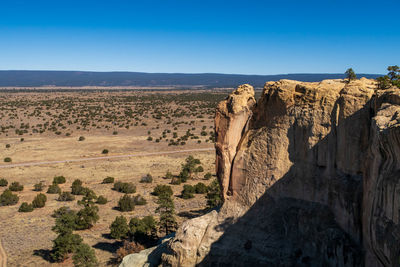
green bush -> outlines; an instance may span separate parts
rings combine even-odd
[[[49,194],[59,194],[61,193],[61,189],[57,184],[53,184],[49,186],[47,192]]]
[[[12,146],[10,144],[6,144],[6,148],[10,148]]]
[[[69,253],[74,253],[83,240],[82,239],[79,235],[71,233],[73,231],[69,231],[65,233],[60,233],[53,242],[53,247],[52,251],[50,255],[53,260],[58,262],[62,262],[63,261],[67,258]]]
[[[18,182],[13,182],[9,187],[10,190],[13,191],[23,191],[23,187],[24,189],[23,185],[22,185]]]
[[[85,137],[84,136],[80,136],[78,140],[79,141],[84,141],[85,139]]]
[[[183,190],[181,194],[181,197],[184,199],[189,199],[194,197],[195,189],[193,186],[189,185],[184,185]]]
[[[131,183],[121,182],[115,182],[114,185],[113,189],[119,192],[127,194],[134,193],[136,192],[136,187],[135,185]]]
[[[126,238],[129,232],[129,228],[128,225],[127,220],[124,216],[120,215],[122,216],[117,216],[110,226],[110,236],[115,239],[121,239]]]
[[[208,172],[204,175],[204,179],[207,180],[211,179],[212,175],[210,172]]]
[[[41,182],[38,183],[34,185],[34,189],[32,190],[37,191],[42,191],[44,188],[44,184]]]
[[[12,159],[9,157],[5,157],[4,160],[4,162],[8,163],[12,162]]]
[[[7,180],[2,178],[1,180],[0,178],[0,187],[6,187],[8,185],[8,181]]]
[[[146,199],[140,195],[138,195],[134,197],[134,201],[135,205],[146,205],[147,203]]]
[[[118,207],[120,211],[125,212],[129,211],[133,211],[135,207],[135,202],[134,197],[130,197],[129,195],[124,195],[123,198],[122,196],[118,202]]]
[[[137,218],[131,218],[130,222],[129,223],[129,229],[130,235],[135,239],[133,240],[138,240],[144,242],[146,241],[153,236],[155,236],[156,232],[157,225],[156,221],[153,216],[146,216],[141,219]]]
[[[3,206],[8,206],[17,204],[19,200],[19,197],[11,192],[11,190],[7,189],[0,195],[0,205]]]
[[[27,202],[23,202],[19,208],[18,211],[21,212],[32,212],[34,209],[32,204],[28,204]]]
[[[102,154],[108,154],[109,152],[109,150],[107,149],[103,149],[102,152]]]
[[[71,194],[76,195],[84,195],[85,191],[85,189],[82,185],[82,181],[78,179],[74,180],[74,181],[71,186]]]
[[[184,183],[190,178],[189,171],[185,169],[183,169],[180,173],[178,177],[180,181]]]
[[[72,192],[63,192],[59,194],[58,201],[71,201],[75,200],[75,197],[70,193]]]
[[[104,178],[102,184],[114,183],[114,179],[115,181],[114,177],[113,177],[107,176],[109,177]]]
[[[60,218],[62,216],[66,216],[64,215],[69,214],[71,216],[76,216],[76,212],[70,209],[69,207],[63,206],[53,211],[53,214],[52,212],[51,217],[56,218]]]
[[[173,192],[171,187],[167,185],[157,185],[154,189],[152,193],[153,195],[158,196],[162,194],[166,194],[172,196]]]
[[[213,180],[211,184],[208,187],[208,192],[206,197],[207,199],[207,205],[209,208],[213,208],[222,205],[223,201],[221,197],[221,191],[220,186],[217,180]]]
[[[53,179],[53,184],[64,184],[66,182],[66,178],[63,176],[55,176]]]
[[[194,186],[195,192],[197,194],[204,194],[208,192],[208,190],[207,186],[203,183],[200,182],[198,183]]]
[[[97,200],[96,203],[102,205],[106,204],[108,202],[107,198],[101,195],[100,195]]]
[[[152,183],[153,179],[153,178],[151,174],[147,174],[147,175],[141,178],[140,183]]]
[[[47,200],[47,199],[46,195],[45,195],[41,193],[37,195],[32,202],[33,207],[36,208],[40,208],[44,207]]]
[[[201,166],[198,166],[195,170],[195,172],[203,172],[204,170],[205,169]]]
[[[94,251],[90,246],[84,243],[79,244],[76,249],[72,258],[75,267],[94,267],[98,266],[98,262]]]

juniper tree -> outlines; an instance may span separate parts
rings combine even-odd
[[[158,198],[157,202],[158,206],[156,212],[160,214],[159,224],[160,230],[164,232],[168,235],[170,233],[175,231],[177,227],[177,223],[175,217],[175,210],[174,203],[172,199],[170,194],[166,193],[163,193],[158,196]]]
[[[357,77],[353,69],[351,68],[350,68],[346,70],[345,75],[346,73],[346,77],[350,83],[351,80],[355,80]]]

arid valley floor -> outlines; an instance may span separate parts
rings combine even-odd
[[[55,220],[50,216],[55,209],[65,206],[77,209],[77,201],[81,196],[70,202],[57,201],[58,195],[46,193],[47,187],[53,182],[53,177],[62,175],[66,177],[66,183],[60,185],[62,191],[70,191],[71,184],[75,179],[79,179],[97,194],[105,196],[109,202],[100,206],[100,219],[92,229],[78,231],[86,243],[93,247],[101,266],[107,265],[122,242],[108,238],[110,223],[121,214],[128,218],[150,215],[157,217],[155,198],[151,193],[156,184],[170,184],[171,180],[164,177],[167,171],[177,176],[186,157],[192,155],[200,160],[204,171],[195,174],[188,184],[204,183],[209,184],[215,177],[208,180],[203,178],[206,173],[215,174],[214,129],[213,121],[216,104],[227,96],[227,91],[180,91],[90,90],[85,91],[63,90],[23,91],[19,92],[4,91],[0,96],[0,178],[7,179],[8,183],[19,182],[25,187],[22,192],[14,192],[20,197],[17,205],[0,207],[0,232],[1,242],[7,255],[8,266],[41,266],[58,265],[47,260],[49,252],[56,234],[51,231]],[[147,205],[137,206],[133,212],[121,212],[115,209],[118,201],[123,194],[112,190],[112,184],[102,184],[103,179],[109,176],[114,177],[116,181],[133,182],[137,188],[135,195],[141,194],[147,201]],[[206,200],[204,194],[197,194],[191,199],[182,199],[180,195],[183,185],[172,185],[178,223],[200,213],[206,208]],[[43,191],[47,197],[46,207],[29,212],[17,212],[21,202],[31,202],[38,192],[33,191],[34,185],[42,181],[46,185]],[[140,179],[147,174],[152,174],[153,183],[139,183]],[[59,265],[66,266],[72,263],[67,261]],[[7,157],[11,158],[11,162],[2,162]],[[14,166],[26,162],[29,166]],[[70,161],[72,162],[53,163],[53,161]],[[0,187],[0,194],[7,188]]]

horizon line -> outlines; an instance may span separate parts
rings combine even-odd
[[[0,69],[0,72],[14,71],[29,72],[75,72],[98,73],[129,73],[152,74],[170,74],[193,75],[202,75],[206,74],[227,75],[231,75],[254,76],[269,76],[292,75],[306,75],[310,74],[315,75],[327,75],[325,74],[334,75],[345,75],[345,73],[316,72],[307,72],[289,73],[267,74],[249,74],[233,73],[211,72],[200,72],[196,73],[188,72],[189,73],[181,72],[153,72],[131,71],[103,71],[81,70],[48,70],[42,69],[38,70],[20,69]],[[386,75],[381,73],[357,73],[355,74],[362,75]]]

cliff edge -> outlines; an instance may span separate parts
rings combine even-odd
[[[256,104],[253,87],[243,84],[217,107],[215,123],[216,133],[217,173],[225,202],[219,210],[185,222],[167,246],[167,250],[162,256],[162,265],[167,266],[393,266],[398,266],[400,258],[400,89],[378,90],[375,81],[363,78],[349,83],[342,80],[327,80],[316,83],[309,83],[287,80],[266,83],[260,98]]]

